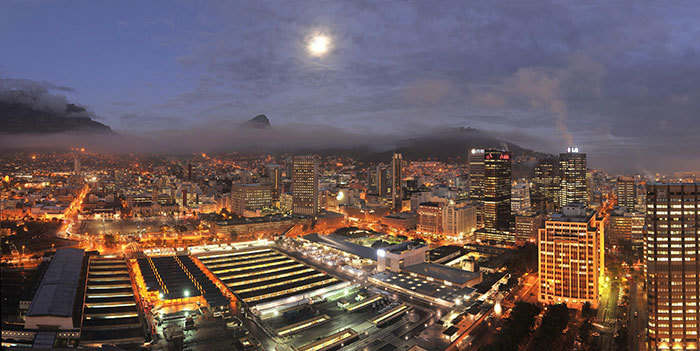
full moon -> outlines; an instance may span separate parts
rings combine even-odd
[[[325,55],[328,51],[330,46],[330,39],[328,36],[321,34],[313,36],[308,44],[308,50],[311,55],[316,56],[321,56]]]

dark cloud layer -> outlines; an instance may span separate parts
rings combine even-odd
[[[123,134],[146,137],[155,133],[196,142],[203,132],[216,134],[223,126],[236,125],[262,112],[269,116],[273,125],[299,131],[288,135],[303,138],[332,127],[337,139],[376,145],[372,137],[405,135],[440,126],[470,126],[490,131],[526,147],[554,153],[574,144],[589,154],[590,165],[613,170],[659,171],[700,170],[700,20],[700,5],[696,2],[639,2],[517,1],[495,2],[448,0],[436,3],[427,1],[294,1],[216,2],[180,3],[170,17],[150,21],[168,30],[158,44],[179,49],[168,59],[178,66],[177,80],[183,88],[168,95],[155,95],[145,103],[118,96],[110,106],[90,105],[99,112],[102,106],[108,123]],[[306,40],[320,32],[332,38],[331,52],[323,58],[310,57],[305,50]],[[113,21],[136,25],[135,20],[118,18]],[[153,77],[155,88],[166,84]],[[280,134],[280,141],[298,142]],[[308,132],[298,126],[317,126]],[[79,99],[82,88],[71,94]],[[128,65],[120,73],[129,76]]]

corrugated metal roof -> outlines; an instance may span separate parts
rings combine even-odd
[[[304,235],[304,239],[312,242],[326,245],[338,250],[339,250],[353,254],[362,258],[373,260],[377,261],[377,250],[373,248],[352,243],[347,241],[343,237],[334,234],[326,235],[322,235],[315,233]]]
[[[75,298],[79,282],[82,265],[84,250],[72,248],[58,249],[39,287],[35,296],[30,305],[27,316],[43,316],[47,315],[68,317],[72,316]]]
[[[422,263],[414,265],[407,266],[402,270],[450,282],[455,284],[462,285],[480,277],[480,273],[466,271],[439,264],[429,263]]]

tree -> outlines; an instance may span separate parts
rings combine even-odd
[[[535,339],[535,349],[545,348],[546,349],[551,349],[560,338],[559,337],[564,329],[567,327],[569,320],[569,311],[566,304],[556,304],[548,306],[547,310],[542,319],[542,322],[537,336]]]
[[[534,322],[534,318],[540,311],[536,305],[524,302],[517,302],[510,316],[506,321],[502,329],[491,344],[486,345],[479,350],[484,351],[496,351],[517,350],[519,345],[522,341],[529,333]]]
[[[585,302],[582,307],[581,313],[582,311],[582,317],[585,319],[589,319],[593,317],[595,313],[595,309],[594,311],[590,302]]]
[[[537,270],[538,260],[538,249],[536,245],[531,243],[527,243],[514,252],[514,255],[508,265],[508,271],[517,276],[521,275],[527,272],[532,272]]]

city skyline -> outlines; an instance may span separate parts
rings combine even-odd
[[[319,146],[371,146],[380,148],[429,130],[468,125],[529,149],[555,154],[573,145],[592,156],[593,167],[654,173],[664,170],[698,171],[700,160],[693,151],[698,149],[698,88],[694,78],[700,70],[697,43],[699,6],[688,2],[673,5],[616,3],[592,5],[538,2],[499,5],[457,2],[435,7],[422,3],[383,3],[325,2],[317,6],[302,2],[270,3],[160,3],[66,3],[60,2],[8,2],[3,5],[0,40],[28,50],[9,50],[0,61],[1,90],[20,89],[49,93],[50,103],[61,103],[62,96],[88,110],[143,151],[154,150],[153,143],[186,145],[191,153],[225,148],[227,136],[241,123],[261,113],[269,116],[276,131],[268,137],[286,146],[301,138]],[[547,23],[536,19],[542,16],[553,19]]]
[[[0,0],[0,328],[2,349],[59,349],[301,351],[671,351],[700,349],[700,2],[668,2],[541,0],[524,1],[218,0],[130,1]]]

